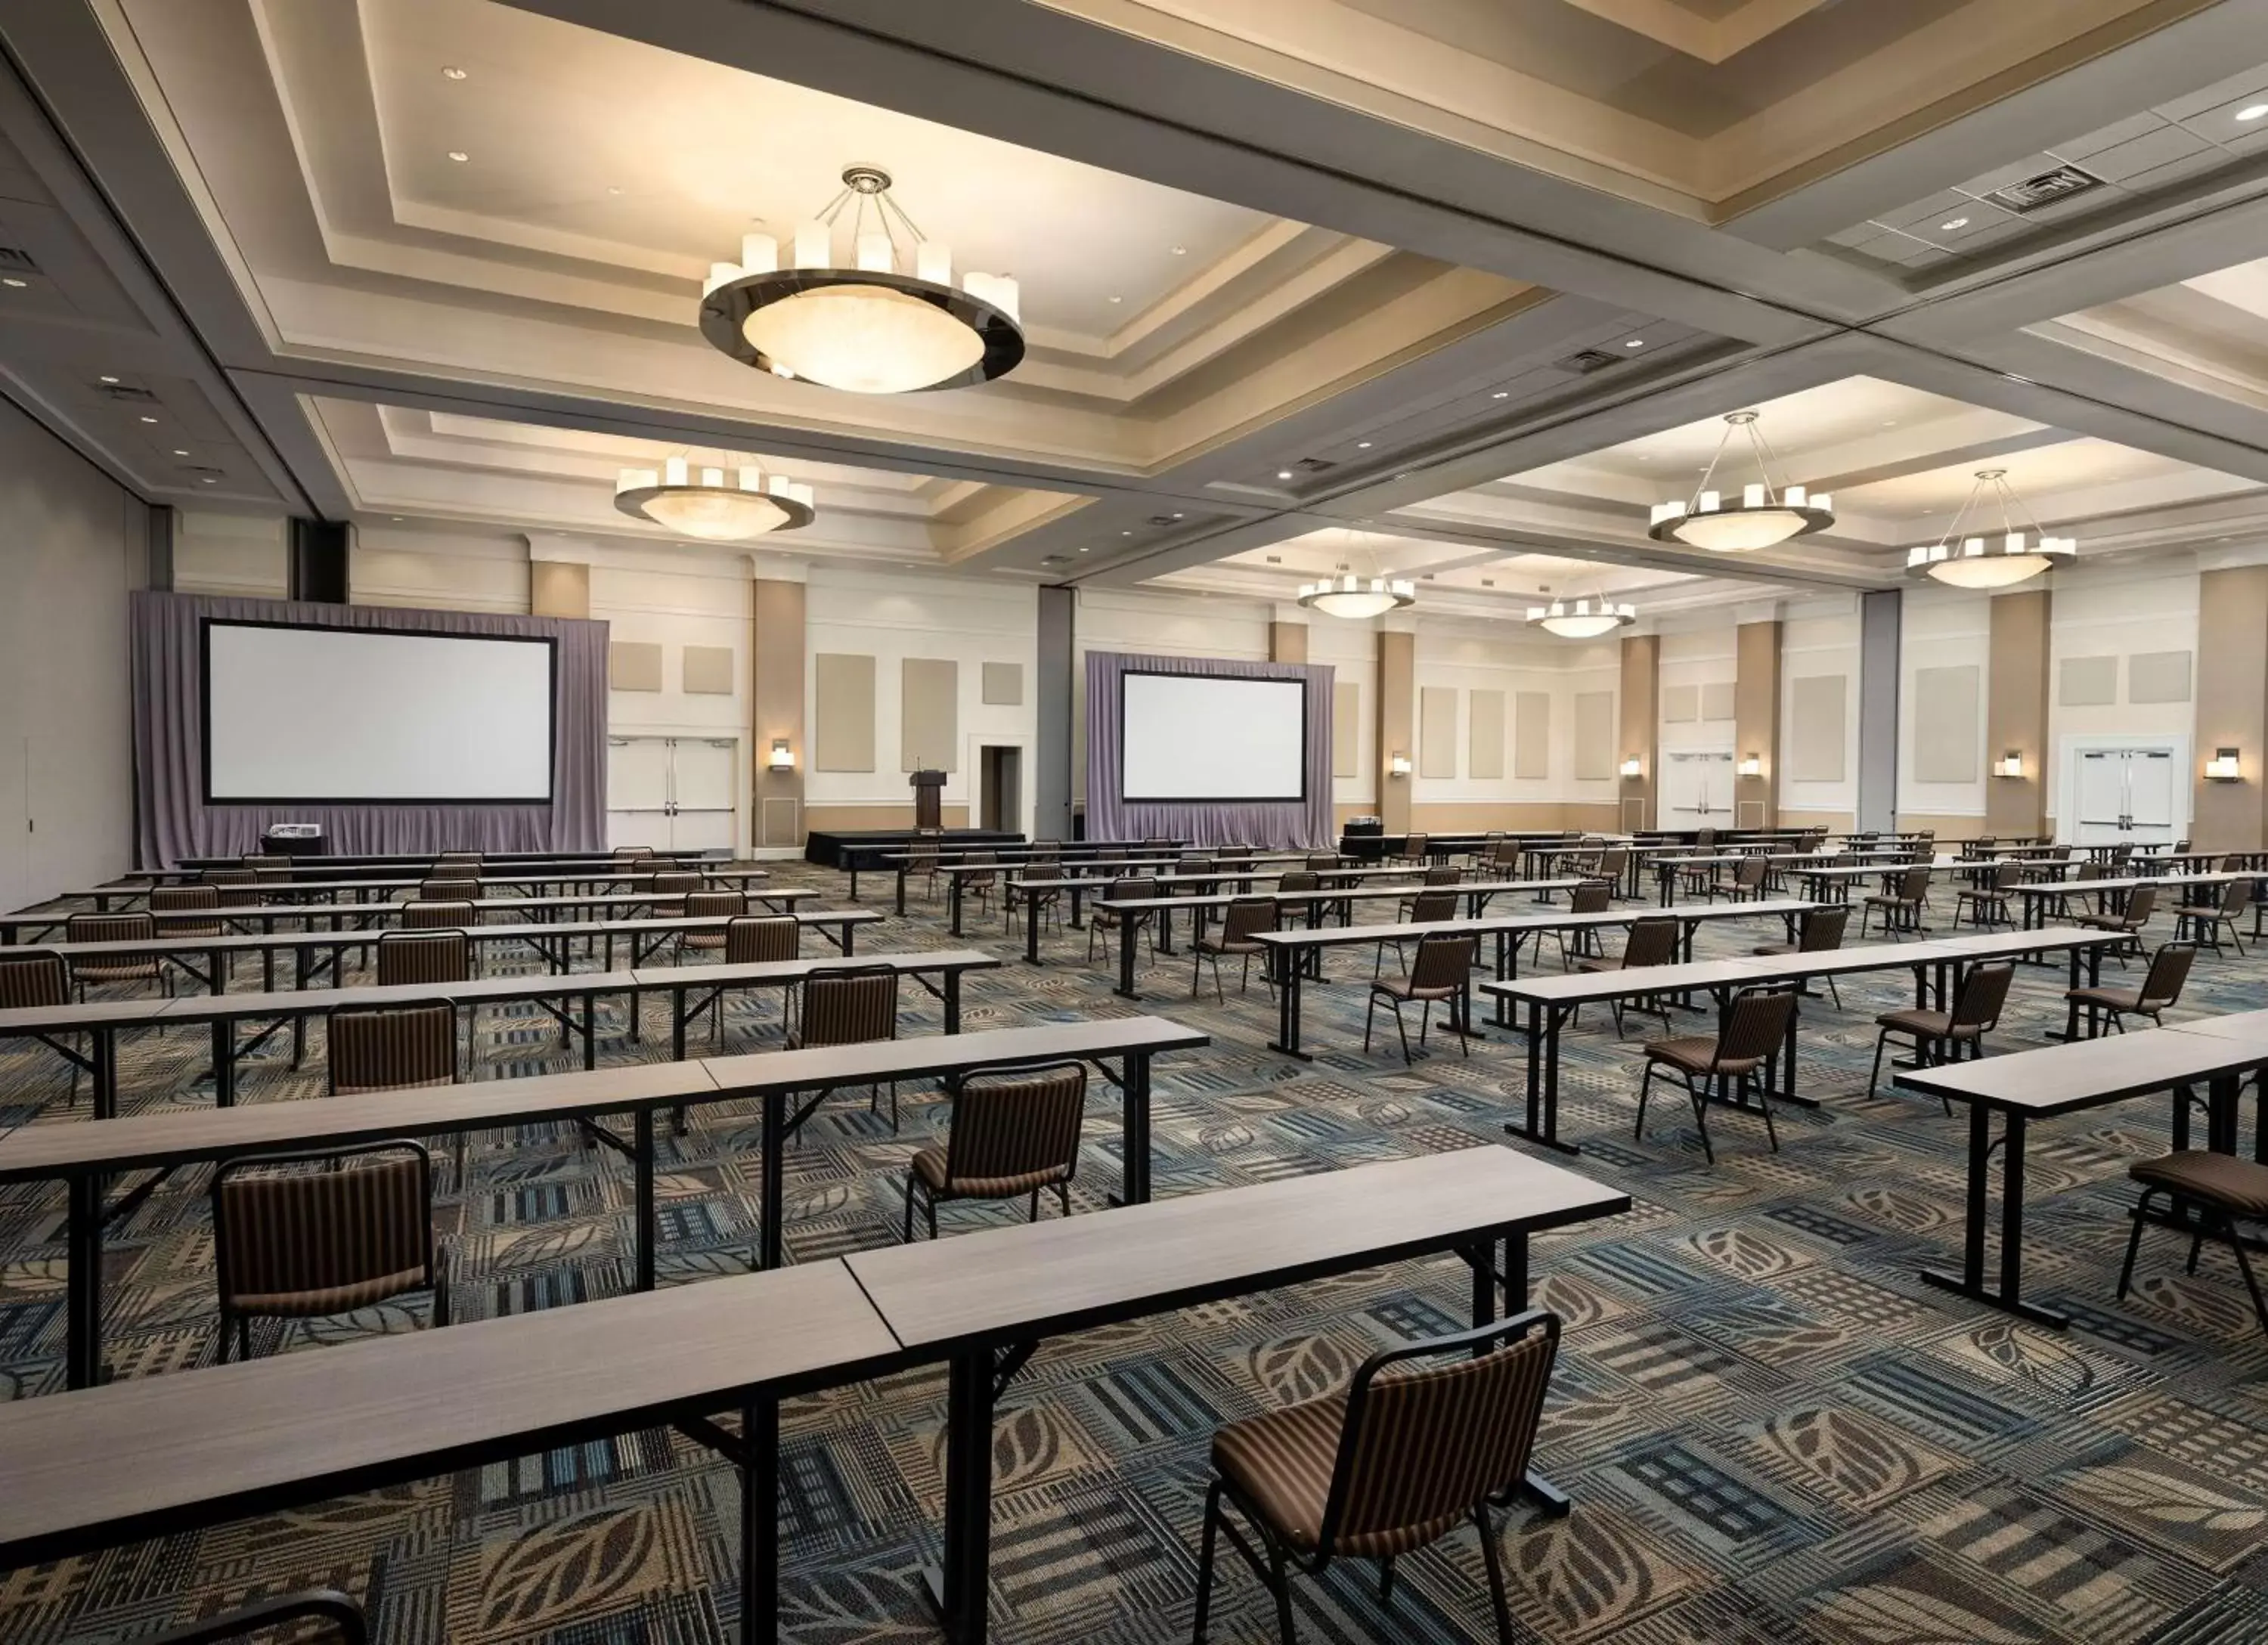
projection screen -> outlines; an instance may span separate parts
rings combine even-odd
[[[209,619],[202,624],[204,787],[207,804],[544,804],[552,799],[556,643],[549,638],[506,638]]]
[[[1302,680],[1174,675],[1129,671],[1122,677],[1122,796],[1128,801],[1169,802],[1301,801],[1306,798],[1307,687]]]

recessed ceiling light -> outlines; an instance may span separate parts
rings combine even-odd
[[[208,485],[211,485],[217,483],[217,479],[212,476],[202,476],[201,483]]]
[[[159,419],[156,417],[145,415],[140,417],[139,421],[145,424],[156,424]]]
[[[1181,245],[1174,245],[1169,248],[1172,254],[1179,256],[1187,254],[1187,247]]]
[[[389,519],[392,523],[402,523],[403,517],[400,516],[390,516]]]
[[[1131,529],[1122,530],[1121,535],[1130,537],[1135,534]]]
[[[1109,295],[1107,299],[1108,303],[1115,305],[1122,304],[1123,299],[1122,295]]]
[[[11,277],[0,278],[0,284],[11,289],[25,289],[28,283],[21,278]]]
[[[2253,104],[2237,111],[2235,116],[2236,121],[2249,123],[2268,116],[2268,104]]]
[[[102,383],[107,385],[114,385],[119,383],[121,380],[116,375],[104,374],[98,379]]]
[[[609,196],[620,196],[626,191],[621,185],[610,185],[608,189]]]
[[[1373,442],[1366,440],[1358,442],[1358,449],[1367,449],[1371,448]]]
[[[1508,391],[1497,391],[1491,395],[1492,399],[1500,401],[1508,398]]]
[[[1644,339],[1632,339],[1625,342],[1624,346],[1629,350],[1634,350],[1642,349],[1646,344]]]
[[[173,454],[178,457],[187,457],[191,454],[189,450],[186,448],[173,448]]]
[[[1294,470],[1290,469],[1278,469],[1276,476],[1279,480],[1289,481],[1295,477]]]
[[[1079,552],[1084,554],[1091,551],[1090,547],[1086,545],[1081,545],[1079,549]]]
[[[460,150],[448,151],[447,157],[451,161],[457,163],[468,163],[469,159],[469,152]]]
[[[1940,229],[1947,232],[1956,231],[1968,225],[1970,219],[1964,216],[1948,220],[1940,224]]]
[[[453,81],[462,81],[468,77],[468,71],[460,67],[452,65],[443,67],[441,71],[445,77]]]

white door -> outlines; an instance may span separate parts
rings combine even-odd
[[[608,829],[609,847],[644,845],[659,850],[669,848],[670,739],[656,738],[609,738],[608,776]]]
[[[735,842],[737,761],[738,745],[730,740],[679,738],[672,741],[671,847],[679,850],[733,850]]]
[[[2181,821],[2176,775],[2179,763],[2172,748],[2131,747],[2082,749],[2077,756],[2077,845],[2169,843],[2176,837]]]
[[[1662,789],[1659,808],[1659,827],[1671,830],[1732,826],[1734,798],[1734,757],[1730,751],[1671,751],[1661,756]]]

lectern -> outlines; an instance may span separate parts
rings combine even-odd
[[[914,771],[909,776],[909,784],[915,793],[916,828],[935,830],[942,827],[941,795],[946,775],[942,770],[925,770]]]

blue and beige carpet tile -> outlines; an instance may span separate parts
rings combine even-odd
[[[1928,1102],[1865,1088],[1874,1013],[1907,1003],[1904,976],[1844,981],[1844,1009],[1806,1009],[1800,1082],[1824,1107],[1779,1112],[1777,1154],[1752,1118],[1715,1117],[1713,1167],[1674,1100],[1632,1138],[1642,1017],[1620,1043],[1600,1012],[1567,1041],[1565,1129],[1585,1150],[1576,1166],[1629,1191],[1631,1214],[1537,1242],[1535,1296],[1566,1322],[1537,1463],[1579,1505],[1561,1522],[1515,1511],[1501,1532],[1521,1638],[1592,1645],[2104,1645],[2268,1642],[2268,1351],[2225,1247],[2186,1276],[2177,1236],[2147,1238],[2135,1293],[2114,1299],[2132,1161],[2167,1146],[2168,1104],[2139,1101],[2038,1127],[2031,1157],[2029,1288],[2075,1317],[2068,1333],[2037,1329],[1923,1287],[1917,1271],[1958,1259],[1967,1127]],[[653,1429],[414,1486],[0,1576],[0,1640],[121,1641],[262,1593],[332,1583],[365,1598],[386,1642],[672,1645],[729,1638],[739,1586],[737,1479],[707,1451]],[[1005,1645],[1159,1645],[1188,1638],[1209,1436],[1222,1421],[1335,1389],[1368,1352],[1462,1324],[1469,1280],[1450,1262],[1403,1265],[1047,1343],[1005,1398],[998,1426],[991,1614]],[[1308,1000],[1309,1065],[1267,1052],[1274,1019],[1261,981],[1192,1000],[1188,959],[1158,960],[1130,1006],[1070,932],[1048,938],[1048,961],[969,979],[970,1029],[1158,1010],[1210,1031],[1211,1048],[1161,1059],[1156,1084],[1156,1193],[1191,1194],[1432,1151],[1498,1145],[1522,1091],[1522,1059],[1503,1035],[1404,1065],[1390,1040],[1359,1049],[1369,952],[1342,949]],[[935,1638],[917,1575],[937,1553],[943,1376],[928,1372],[792,1402],[784,1414],[784,1633],[801,1645],[866,1645]],[[476,1139],[467,1182],[443,1185],[460,1319],[576,1305],[624,1290],[630,1182],[609,1155],[543,1127]],[[787,1160],[791,1258],[812,1260],[894,1242],[908,1156],[944,1125],[942,1099],[909,1086],[902,1135],[856,1091],[829,1101]],[[121,1376],[166,1376],[213,1354],[211,1249],[201,1172],[171,1181],[113,1239],[108,1357]],[[1301,1636],[1322,1645],[1491,1638],[1480,1550],[1469,1529],[1404,1561],[1390,1604],[1359,1561],[1296,1584]],[[758,1162],[754,1118],[725,1108],[703,1115],[662,1177],[664,1284],[696,1284],[747,1265]],[[41,1397],[62,1384],[61,1208],[56,1192],[0,1190],[0,1397]],[[202,1035],[133,1036],[122,1053],[127,1111],[199,1107],[211,1096]],[[0,1046],[0,1125],[92,1124],[49,1053]],[[506,1078],[578,1065],[534,1008],[481,1012],[475,1077]],[[423,1300],[262,1337],[265,1352],[349,1353],[371,1333],[427,1328]],[[2180,1015],[2268,1006],[2268,955],[2204,959]],[[2060,1020],[2061,969],[2022,971],[1995,1051],[2036,1045]],[[1116,1184],[1116,1102],[1097,1083],[1074,1211],[1094,1214]],[[320,1035],[297,1073],[282,1037],[246,1067],[245,1102],[320,1099]],[[1212,1638],[1273,1640],[1272,1606],[1247,1571],[1225,1557]],[[860,933],[873,950],[951,947],[938,904]],[[777,1043],[779,1007],[770,995],[734,1005],[727,1040],[739,1050]],[[659,1001],[642,1045],[616,1021],[607,1062],[667,1054]],[[1728,953],[1778,934],[1736,922],[1704,932],[1701,953]],[[942,1213],[947,1236],[1023,1212],[955,1205]],[[935,1002],[909,986],[902,1032],[938,1032]],[[1016,955],[995,913],[972,915],[972,940]],[[779,879],[842,892],[841,876],[792,865]]]

